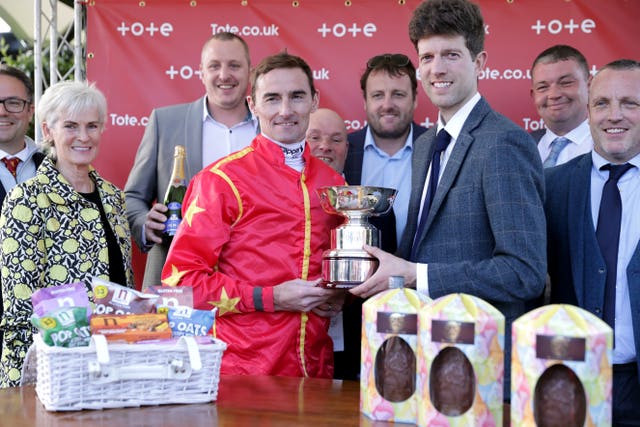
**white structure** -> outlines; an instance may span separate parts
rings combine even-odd
[[[21,0],[0,0],[0,13],[2,17],[11,27],[18,38],[33,41],[34,51],[34,101],[36,105],[45,89],[60,80],[82,80],[86,77],[85,58],[86,34],[85,5],[75,0],[73,9],[65,4],[56,0],[33,0],[29,1]],[[59,70],[58,65],[58,56],[65,50],[73,51],[73,66],[68,70]],[[49,52],[49,76],[45,75],[43,60]],[[35,125],[35,138],[38,142],[41,138],[39,127]],[[33,38],[27,36],[32,28]],[[35,122],[39,123],[36,115]]]

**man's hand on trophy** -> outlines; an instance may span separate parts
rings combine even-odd
[[[310,311],[327,302],[335,295],[336,291],[318,286],[321,281],[321,278],[310,281],[299,279],[289,280],[278,285],[273,288],[274,307],[275,311],[283,311],[306,312]]]
[[[328,299],[327,301],[319,305],[315,308],[312,311],[318,315],[324,317],[332,317],[336,315],[341,312],[344,306],[346,297],[346,291],[343,289],[329,289],[332,291],[332,295]]]
[[[376,247],[365,245],[362,248],[371,255],[379,260],[379,265],[374,274],[361,284],[349,290],[350,293],[363,298],[367,298],[380,292],[389,289],[389,276],[403,276],[405,280],[405,287],[411,287],[415,288],[416,276],[416,264],[395,256]]]

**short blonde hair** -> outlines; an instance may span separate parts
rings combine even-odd
[[[76,81],[63,81],[55,84],[48,88],[38,102],[37,109],[37,114],[40,126],[46,123],[49,128],[54,127],[64,114],[73,117],[79,115],[80,111],[93,108],[97,109],[100,124],[104,126],[106,121],[107,109],[107,103],[104,94],[92,83]],[[56,158],[53,141],[46,139],[41,142],[41,146],[48,156],[54,159]]]

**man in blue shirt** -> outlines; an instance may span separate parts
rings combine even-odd
[[[364,99],[368,125],[364,129],[348,134],[349,148],[344,170],[345,181],[352,185],[365,185],[395,188],[398,192],[393,207],[392,213],[382,217],[369,219],[371,223],[381,231],[381,248],[389,252],[394,252],[405,228],[411,189],[413,143],[426,129],[413,122],[414,113],[417,106],[417,88],[416,69],[405,54],[386,54],[372,57],[367,63],[366,68],[360,79],[360,83]],[[344,351],[335,352],[335,377],[345,379],[357,379],[360,371],[360,344],[361,310],[362,298],[356,298],[353,302],[346,304],[343,311],[344,329]]]
[[[350,185],[368,185],[395,188],[398,192],[393,208],[395,219],[395,230],[382,230],[383,248],[390,233],[395,232],[396,246],[404,230],[411,190],[411,158],[413,150],[413,141],[427,129],[412,122],[417,104],[417,87],[416,70],[409,58],[402,54],[381,54],[370,59],[360,80],[361,89],[364,97],[367,120],[367,126],[361,130],[348,134],[349,148],[345,165],[345,178]],[[394,246],[385,248],[392,251],[396,250]]]

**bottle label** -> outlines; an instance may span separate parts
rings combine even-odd
[[[167,213],[168,217],[167,221],[165,223],[164,234],[170,236],[174,236],[181,221],[181,207],[182,207],[181,203],[175,202],[171,202],[167,205],[169,209]]]

